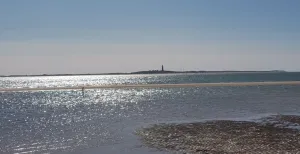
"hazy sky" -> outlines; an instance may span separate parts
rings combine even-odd
[[[300,71],[300,0],[294,0],[125,0],[31,0],[0,0],[0,74],[33,74],[56,73],[93,73],[116,72],[126,72],[153,69],[159,69],[163,63],[166,69],[177,70],[263,70],[282,69],[290,71]]]

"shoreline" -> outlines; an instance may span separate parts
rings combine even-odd
[[[229,153],[240,154],[245,153],[249,154],[264,153],[296,153],[300,151],[300,143],[298,142],[300,139],[300,116],[292,115],[272,115],[259,119],[259,121],[245,121],[223,120],[216,120],[201,122],[184,123],[158,124],[151,125],[150,127],[142,128],[136,131],[136,134],[144,144],[149,147],[159,149],[157,150],[185,153],[210,154]]]
[[[286,85],[300,85],[300,81],[270,81],[266,82],[232,82],[226,83],[228,82],[216,83],[196,83],[176,84],[136,84],[128,85],[124,84],[116,85],[98,85],[88,86],[82,85],[83,86],[66,87],[47,87],[27,88],[4,88],[0,89],[0,92],[8,92],[29,91],[33,91],[54,90],[81,90],[84,86],[84,89],[112,89],[141,88],[178,88],[199,87],[203,87],[232,86],[265,86]]]

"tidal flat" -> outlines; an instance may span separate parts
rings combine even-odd
[[[169,124],[156,124],[149,127],[137,130],[136,134],[139,135],[143,143],[147,146],[161,150],[165,150],[177,153],[185,153],[214,154],[225,153],[236,154],[275,153],[300,153],[300,116],[292,115],[274,115],[251,121],[242,121],[220,120],[200,122],[186,123],[177,124],[173,123]]]

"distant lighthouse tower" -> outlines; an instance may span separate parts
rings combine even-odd
[[[162,64],[161,71],[164,72],[164,66]]]

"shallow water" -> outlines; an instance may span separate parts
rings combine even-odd
[[[0,153],[114,153],[168,153],[144,147],[134,132],[136,129],[149,126],[151,124],[169,122],[181,122],[198,121],[210,119],[254,119],[262,116],[279,113],[284,114],[290,113],[295,114],[299,114],[300,104],[300,86],[243,86],[239,87],[212,87],[190,88],[118,89],[102,89],[86,90],[84,97],[80,91],[74,90],[23,92],[0,92]],[[61,86],[59,83],[55,86]]]

